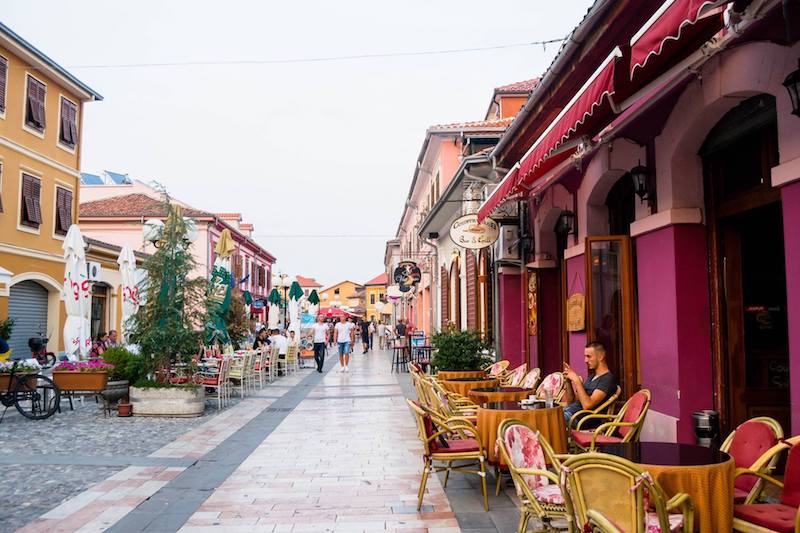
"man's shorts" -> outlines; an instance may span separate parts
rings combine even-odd
[[[347,355],[350,353],[350,343],[348,342],[338,342],[338,348],[339,354],[340,356]]]

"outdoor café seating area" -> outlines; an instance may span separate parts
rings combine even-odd
[[[697,531],[708,533],[730,531],[800,533],[800,436],[786,438],[779,423],[768,417],[755,417],[738,426],[719,446],[707,447],[681,443],[640,441],[640,435],[650,407],[650,390],[642,389],[623,399],[620,388],[593,410],[578,411],[567,421],[563,415],[566,382],[560,372],[541,377],[539,369],[527,369],[524,364],[510,370],[508,361],[500,361],[480,371],[427,373],[413,361],[408,364],[417,398],[408,402],[417,422],[424,466],[418,494],[418,510],[423,506],[430,475],[442,472],[445,489],[452,472],[479,476],[485,511],[491,510],[492,494],[499,495],[506,480],[513,484],[520,513],[518,532],[543,529],[576,532],[638,532]],[[494,487],[490,487],[488,472],[494,472]]]

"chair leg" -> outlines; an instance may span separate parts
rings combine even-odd
[[[495,475],[496,487],[496,491],[495,496],[499,496],[501,490],[502,474],[499,465],[495,465]]]
[[[420,511],[422,506],[423,498],[426,487],[428,476],[429,470],[431,467],[431,461],[429,458],[425,463],[421,481],[418,494],[418,505],[417,510]]]
[[[489,511],[488,497],[485,462],[483,456],[480,459],[480,466],[481,474],[480,472],[481,482],[481,486],[484,499],[484,505],[485,511]]]
[[[521,511],[520,523],[520,527],[519,532],[526,533],[531,516],[524,508]]]
[[[445,475],[443,486],[443,488],[446,488],[450,473],[451,473],[452,461],[448,461],[447,465],[447,469]]]

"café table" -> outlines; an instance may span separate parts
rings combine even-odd
[[[681,492],[687,493],[691,497],[694,507],[696,529],[702,533],[714,533],[732,530],[733,502],[733,484],[735,464],[731,456],[716,449],[687,444],[655,442],[638,442],[603,446],[602,451],[627,459],[647,470],[669,497]]]
[[[490,402],[517,401],[526,399],[535,393],[534,389],[518,387],[506,387],[501,386],[497,387],[484,387],[472,389],[468,392],[468,396],[475,404],[481,404]]]
[[[551,408],[545,407],[543,402],[530,406],[521,406],[517,401],[506,401],[502,402],[491,402],[480,405],[477,414],[477,429],[482,443],[487,451],[489,463],[494,465],[497,460],[495,453],[498,426],[505,419],[516,419],[521,420],[540,432],[548,441],[556,453],[567,453],[567,438],[562,407],[557,405]]]
[[[474,378],[483,379],[487,377],[486,373],[482,370],[468,371],[449,371],[441,370],[437,372],[435,377],[441,381],[460,378]]]
[[[445,389],[463,396],[467,396],[469,391],[475,388],[486,387],[494,387],[499,386],[499,380],[487,378],[478,378],[466,377],[464,378],[457,378],[441,381],[442,385]]]

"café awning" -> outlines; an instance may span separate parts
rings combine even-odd
[[[680,59],[685,55],[682,51],[696,49],[724,27],[722,12],[729,1],[711,0],[665,0],[661,6],[630,40],[630,79],[641,78],[649,70],[659,70]]]
[[[568,142],[576,139],[590,129],[597,119],[602,120],[613,114],[614,104],[612,99],[615,92],[614,85],[616,62],[623,54],[618,47],[612,51],[533,144],[514,169],[501,181],[495,191],[484,203],[479,210],[478,217],[479,221],[490,215],[495,208],[513,194],[534,186],[535,182],[570,156],[577,150],[577,145],[568,147],[563,146]]]

